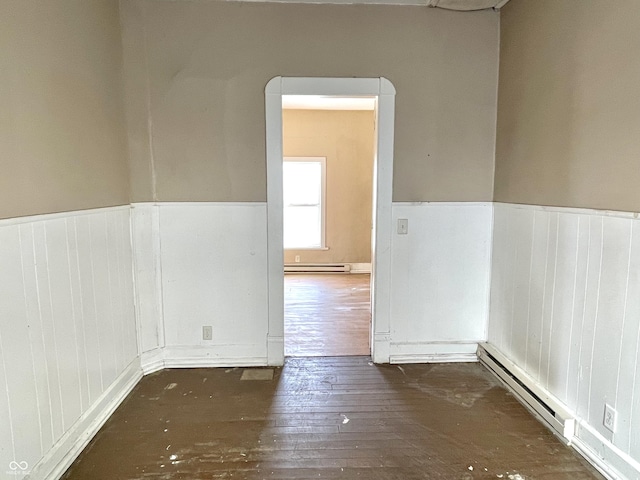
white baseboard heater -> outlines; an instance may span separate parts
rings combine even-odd
[[[342,263],[326,264],[309,264],[296,263],[292,264],[284,264],[284,273],[349,273],[351,269],[351,265]]]
[[[534,380],[519,367],[507,358],[490,344],[483,343],[478,346],[477,354],[480,362],[499,378],[516,397],[526,407],[538,418],[550,427],[556,433],[570,443],[575,433],[575,419],[558,400],[552,397],[536,384]]]

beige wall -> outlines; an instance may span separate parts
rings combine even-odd
[[[495,191],[495,201],[631,211],[640,211],[640,53],[640,3],[636,0],[614,0],[603,2],[576,0],[512,0],[501,12],[501,45]]]
[[[326,157],[326,244],[329,250],[285,250],[285,263],[293,263],[298,254],[302,263],[332,263],[336,262],[371,263],[371,243],[374,127],[374,111],[284,110],[283,115],[283,147],[285,156],[315,156]]]
[[[457,200],[484,201],[492,199],[499,19],[495,11],[460,13],[422,7],[221,2],[206,0],[180,1],[122,0],[122,8],[133,200],[188,201],[266,201],[264,86],[275,76],[330,76],[387,77],[397,88],[394,184],[395,201]]]
[[[1,0],[0,6],[0,173],[0,218],[125,204],[129,202],[126,135],[124,124],[121,41],[117,0]]]

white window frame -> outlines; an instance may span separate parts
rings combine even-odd
[[[326,243],[326,157],[283,157],[283,163],[288,162],[303,162],[312,163],[310,162],[320,163],[321,167],[321,177],[320,220],[320,246],[316,247],[285,247],[284,250],[328,250]]]

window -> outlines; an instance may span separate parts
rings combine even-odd
[[[325,185],[325,171],[326,159],[322,157],[285,157],[283,164],[283,199],[284,249],[319,249],[325,247],[324,221]]]

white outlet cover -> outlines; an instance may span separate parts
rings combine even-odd
[[[605,404],[603,421],[603,425],[612,432],[615,432],[616,422],[616,417],[617,413],[615,409],[609,405]]]
[[[212,330],[212,326],[203,326],[202,328],[202,332],[203,340],[212,340],[213,333]]]

